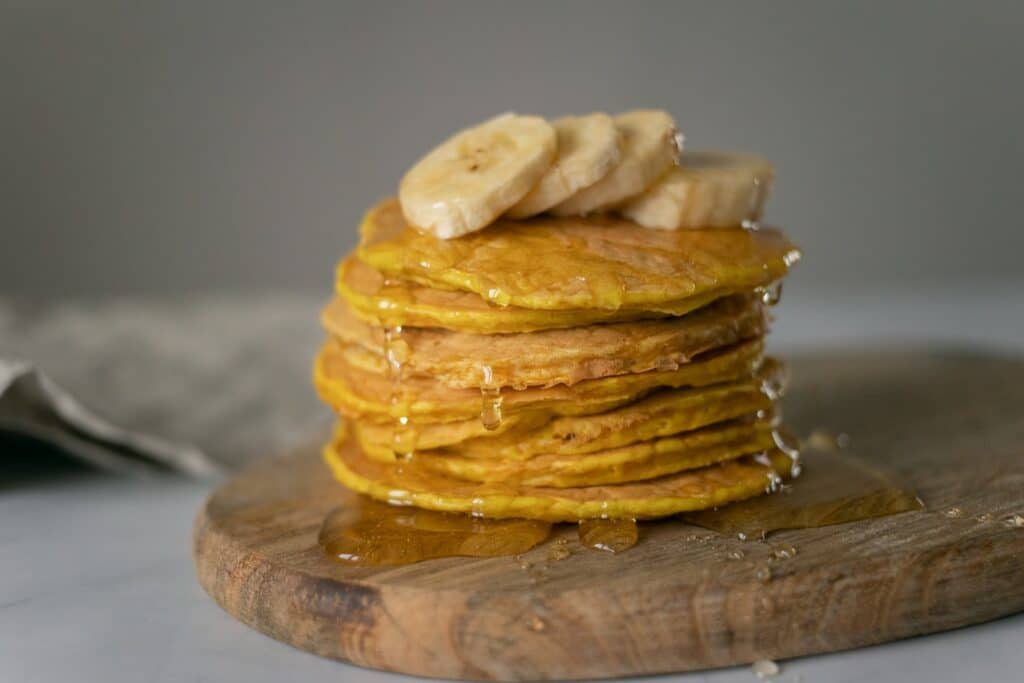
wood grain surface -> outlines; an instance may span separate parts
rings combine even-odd
[[[325,557],[317,544],[317,530],[328,511],[344,503],[348,494],[330,479],[314,447],[252,467],[213,493],[195,524],[194,555],[200,583],[223,608],[250,626],[296,647],[370,667],[428,676],[489,680],[594,678],[689,670],[852,648],[967,625],[1024,610],[1024,531],[1002,521],[1024,511],[1024,360],[957,350],[898,349],[878,352],[832,352],[791,358],[792,382],[785,406],[787,420],[801,435],[819,427],[851,435],[851,453],[884,465],[915,488],[929,509],[831,527],[778,532],[763,543],[716,536],[709,542],[694,542],[691,536],[711,533],[676,522],[643,525],[640,544],[619,556],[579,548],[573,528],[558,527],[574,551],[568,559],[548,562],[546,545],[527,553],[528,570],[512,558],[471,559],[451,558],[392,568],[348,568]],[[797,557],[773,564],[770,582],[757,579],[777,544],[794,545]],[[946,516],[952,506],[963,511],[961,518]],[[742,560],[728,557],[742,549]]]

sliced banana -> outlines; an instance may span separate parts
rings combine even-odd
[[[680,150],[674,122],[669,113],[659,110],[637,110],[614,116],[614,122],[621,136],[622,150],[620,161],[600,180],[582,189],[565,201],[553,207],[550,211],[557,215],[582,215],[611,208],[643,192],[652,185],[676,163]]]
[[[603,113],[595,113],[584,116],[570,116],[559,119],[552,123],[557,135],[557,158],[534,188],[505,214],[510,218],[521,219],[541,213],[562,202],[583,188],[594,184],[610,172],[620,159],[619,133],[611,117]]]
[[[761,157],[727,152],[705,151],[686,151],[680,156],[679,164],[646,192],[619,208],[621,214],[646,227],[669,230],[710,227],[730,227],[755,223],[760,218],[772,186],[774,170],[770,163]]]
[[[483,228],[519,201],[539,182],[553,162],[557,147],[555,129],[542,118],[508,113],[456,134],[426,155],[407,172],[400,183],[399,196],[402,211],[409,223],[442,239],[454,238]]]

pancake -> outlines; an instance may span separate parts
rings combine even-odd
[[[777,230],[710,229],[669,231],[651,230],[623,218],[609,216],[565,217],[544,216],[524,221],[500,220],[484,230],[446,241],[408,227],[396,198],[382,201],[368,212],[361,227],[362,239],[357,251],[359,258],[390,277],[398,277],[431,287],[471,292],[494,304],[544,310],[588,309],[614,310],[676,302],[721,290],[740,291],[768,285],[785,275],[790,265],[799,258],[799,251]]]
[[[339,265],[336,275],[337,294],[350,305],[355,315],[368,324],[383,327],[435,327],[480,334],[527,332],[548,329],[568,328],[581,325],[683,315],[732,292],[719,288],[701,295],[655,305],[614,310],[592,309],[542,310],[491,304],[472,293],[424,286],[397,278],[388,278],[356,257],[349,257]]]
[[[580,455],[549,454],[536,456],[528,460],[473,459],[460,456],[457,448],[418,453],[413,457],[418,466],[443,476],[469,481],[560,488],[616,484],[650,479],[768,450],[774,446],[770,421],[766,419],[757,421],[745,420],[733,421],[681,434],[639,442],[616,448]]]
[[[452,388],[479,388],[486,378],[489,386],[521,388],[531,386],[571,385],[589,379],[677,367],[703,352],[765,334],[764,306],[752,296],[725,297],[684,317],[593,325],[528,333],[483,335],[426,328],[403,329],[399,334],[362,322],[343,299],[337,298],[328,305],[321,317],[327,331],[343,342],[362,346],[378,355],[378,365],[383,372],[386,353],[391,352],[393,362],[402,362],[404,376],[430,376]]]
[[[414,433],[403,433],[403,445],[419,452],[456,445],[459,456],[471,458],[521,460],[544,454],[584,454],[623,446],[632,443],[681,433],[750,414],[774,415],[773,402],[763,390],[764,382],[780,383],[781,370],[761,368],[758,378],[697,389],[664,389],[615,409],[592,415],[555,416],[543,411],[527,412],[504,419],[498,428],[488,431],[478,419],[431,425],[413,425]],[[352,425],[368,457],[388,462],[395,460],[395,425],[375,423],[363,420]]]
[[[354,439],[345,438],[343,431],[325,447],[324,458],[336,478],[348,488],[382,501],[450,512],[460,512],[495,518],[521,518],[560,522],[573,522],[587,518],[648,519],[714,507],[759,495],[772,488],[780,476],[787,477],[794,462],[779,450],[771,450],[763,457],[748,456],[720,464],[673,474],[637,483],[570,488],[535,487],[463,482],[435,474],[418,466],[415,462],[387,465],[365,458]]]
[[[703,388],[661,390],[639,400],[606,412],[590,415],[556,417],[540,427],[529,425],[509,429],[500,434],[475,437],[457,444],[457,451],[464,457],[487,459],[524,460],[543,454],[585,454],[623,446],[633,443],[682,433],[749,414],[759,413],[772,414],[773,402],[762,390],[760,381],[744,381]]]
[[[322,399],[346,417],[371,419],[380,422],[406,417],[411,422],[447,422],[472,419],[481,415],[482,391],[469,389],[452,389],[428,378],[403,378],[399,386],[386,375],[367,368],[367,358],[374,355],[359,348],[328,342],[318,354],[314,368],[314,383]],[[706,386],[748,377],[760,366],[762,359],[762,340],[751,340],[722,350],[700,355],[691,362],[672,369],[586,380],[571,386],[560,385],[503,391],[500,395],[502,416],[542,410],[558,415],[578,415],[602,412],[635,400],[660,387]]]
[[[638,119],[617,163],[613,125],[599,160],[573,157],[573,140],[556,153],[562,169],[617,182],[574,181],[530,218],[510,219],[517,197],[534,195],[552,170],[520,128],[533,130],[551,144],[551,128],[542,122],[499,117],[458,135],[428,154],[400,183],[401,198],[383,199],[362,217],[359,245],[336,266],[334,298],[320,315],[328,337],[314,361],[313,380],[319,396],[345,419],[323,451],[325,460],[343,486],[387,503],[494,518],[522,518],[521,523],[648,519],[715,507],[775,490],[784,477],[798,474],[797,453],[785,437],[777,407],[784,381],[782,365],[762,353],[782,279],[801,254],[779,229],[759,227],[760,206],[716,227],[691,222],[692,229],[665,230],[664,216],[644,216],[642,225],[622,216],[621,195],[649,191],[660,175],[646,166],[670,167],[680,148],[664,111],[629,113]],[[653,213],[685,213],[699,203],[709,216],[736,192],[762,203],[766,163],[759,160],[748,169],[742,160],[692,192],[664,197]],[[368,526],[373,553],[388,543]]]
[[[467,442],[478,438],[484,440],[512,431],[527,433],[551,421],[554,417],[550,412],[539,410],[525,412],[503,417],[501,423],[493,429],[488,429],[481,420],[479,414],[471,418],[449,422],[429,423],[411,423],[401,428],[402,443],[415,450],[428,450]],[[364,418],[357,423],[362,437],[368,444],[377,444],[373,450],[366,453],[384,461],[393,461],[397,457],[391,446],[395,443],[397,423],[391,418],[379,423]]]

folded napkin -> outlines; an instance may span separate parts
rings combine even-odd
[[[318,404],[309,383],[311,358],[322,337],[317,321],[322,299],[309,295],[206,295],[182,301],[127,299],[37,307],[0,302],[0,430],[26,435],[59,447],[70,455],[110,470],[139,473],[170,469],[201,477],[214,476],[260,458],[280,454],[323,435],[331,418]]]

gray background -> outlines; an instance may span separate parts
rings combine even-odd
[[[658,105],[674,112],[692,147],[715,146],[760,152],[777,163],[780,181],[768,217],[790,230],[807,254],[790,288],[812,291],[878,282],[1009,281],[1022,275],[1021,131],[1024,114],[1024,3],[831,2],[603,3],[421,3],[150,4],[141,10],[105,6],[2,10],[0,17],[0,255],[0,292],[37,298],[153,292],[176,294],[211,289],[329,289],[333,263],[354,241],[357,221],[365,206],[393,191],[402,172],[416,157],[455,129],[507,109],[551,115]]]

